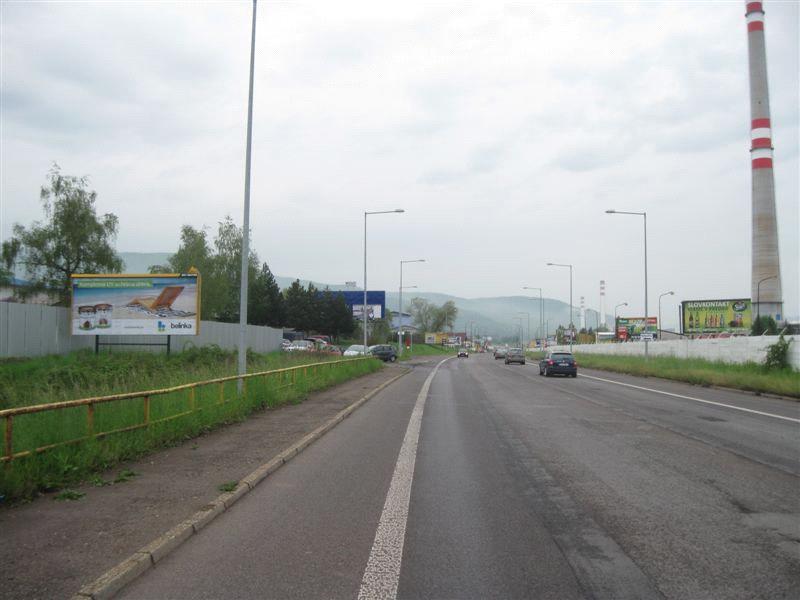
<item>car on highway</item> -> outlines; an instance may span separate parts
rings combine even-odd
[[[507,354],[507,349],[502,347],[497,347],[494,351],[494,356],[495,360],[500,359],[505,359]]]
[[[352,356],[363,356],[365,353],[363,345],[351,345],[344,351],[343,356],[351,357]]]
[[[505,361],[506,365],[513,363],[518,363],[525,366],[526,359],[524,350],[521,348],[511,348],[506,352]]]
[[[391,345],[386,344],[382,345],[376,345],[369,347],[368,354],[379,358],[385,362],[395,362],[397,358],[396,349]]]
[[[558,351],[549,351],[539,363],[539,375],[549,376],[557,374],[561,374],[566,376],[577,377],[577,367],[578,365],[573,356],[570,352]]]
[[[469,353],[467,349],[462,347],[458,349],[457,356],[459,358],[463,357],[467,358],[469,357]]]

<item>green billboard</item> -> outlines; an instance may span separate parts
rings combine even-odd
[[[732,332],[730,333],[744,333],[749,331],[752,325],[752,307],[750,299],[723,299],[719,300],[699,300],[682,302],[682,333],[687,334]]]

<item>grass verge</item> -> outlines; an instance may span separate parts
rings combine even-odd
[[[159,448],[180,443],[221,425],[243,420],[253,411],[301,401],[310,393],[383,368],[378,360],[359,360],[305,373],[300,369],[293,384],[288,378],[262,377],[248,379],[246,396],[238,396],[236,382],[197,388],[193,400],[185,390],[153,397],[149,408],[150,420],[168,419],[143,428],[59,447],[0,465],[0,501],[11,502],[30,498],[40,492],[55,491],[81,481],[122,461],[133,459]],[[19,452],[50,444],[87,436],[87,407],[81,407],[16,416],[14,420],[13,452]],[[138,398],[95,405],[94,431],[98,432],[129,427],[142,422],[145,400]],[[316,355],[273,357],[261,355],[253,361],[270,369],[286,366],[286,362],[321,362]],[[231,373],[217,373],[217,367],[206,366],[192,372],[192,382]],[[167,384],[139,386],[135,389],[153,389],[167,387],[178,382],[171,378]],[[147,380],[154,375],[144,368],[143,379]],[[125,480],[133,477],[136,473],[124,471]],[[99,363],[89,362],[89,367],[97,367]],[[100,386],[112,385],[107,379]],[[193,401],[195,410],[187,412]],[[114,385],[114,393],[122,391]],[[55,393],[66,393],[63,388]],[[235,370],[235,353],[232,362]]]
[[[685,359],[670,357],[651,357],[646,360],[642,357],[634,356],[616,356],[582,353],[576,353],[576,359],[581,367],[598,369],[640,376],[652,376],[700,385],[725,387],[761,393],[769,393],[791,397],[800,398],[800,373],[790,369],[768,370],[762,365],[754,363],[736,364],[708,361],[700,359]]]
[[[405,348],[402,355],[401,360],[409,360],[416,357],[423,356],[455,355],[456,349],[427,344],[415,344],[411,349]]]
[[[91,350],[26,359],[0,359],[0,409],[168,387],[237,374],[237,352],[224,351],[215,345],[201,348],[194,348],[170,355],[144,352],[106,352],[96,355]],[[248,352],[248,372],[257,372],[316,362],[339,359],[340,356],[322,353],[289,353],[285,352],[261,353]]]

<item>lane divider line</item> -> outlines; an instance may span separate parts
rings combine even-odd
[[[454,357],[449,357],[439,362],[426,379],[416,400],[398,456],[372,547],[361,583],[358,596],[358,600],[395,600],[397,594],[415,465],[419,437],[423,412],[431,384],[440,366]]]
[[[339,412],[326,422],[243,478],[232,492],[222,494],[205,507],[120,563],[106,572],[94,581],[84,586],[73,596],[71,600],[105,600],[113,597],[125,586],[153,567],[158,562],[177,548],[251,491],[262,481],[336,426],[367,401],[400,378],[413,370],[406,367],[403,372],[381,384]]]
[[[665,395],[678,398],[731,409],[773,418],[796,423],[800,423],[800,419],[755,410],[728,404],[707,400],[650,388],[635,385],[617,381],[578,373],[580,377],[591,379],[646,391]]]

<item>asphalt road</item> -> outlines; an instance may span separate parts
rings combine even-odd
[[[506,366],[486,355],[447,360],[431,378],[433,364],[419,367],[373,399],[123,592],[125,598],[506,598],[797,598],[800,588],[800,403],[585,370],[578,379],[539,377],[536,366]]]

